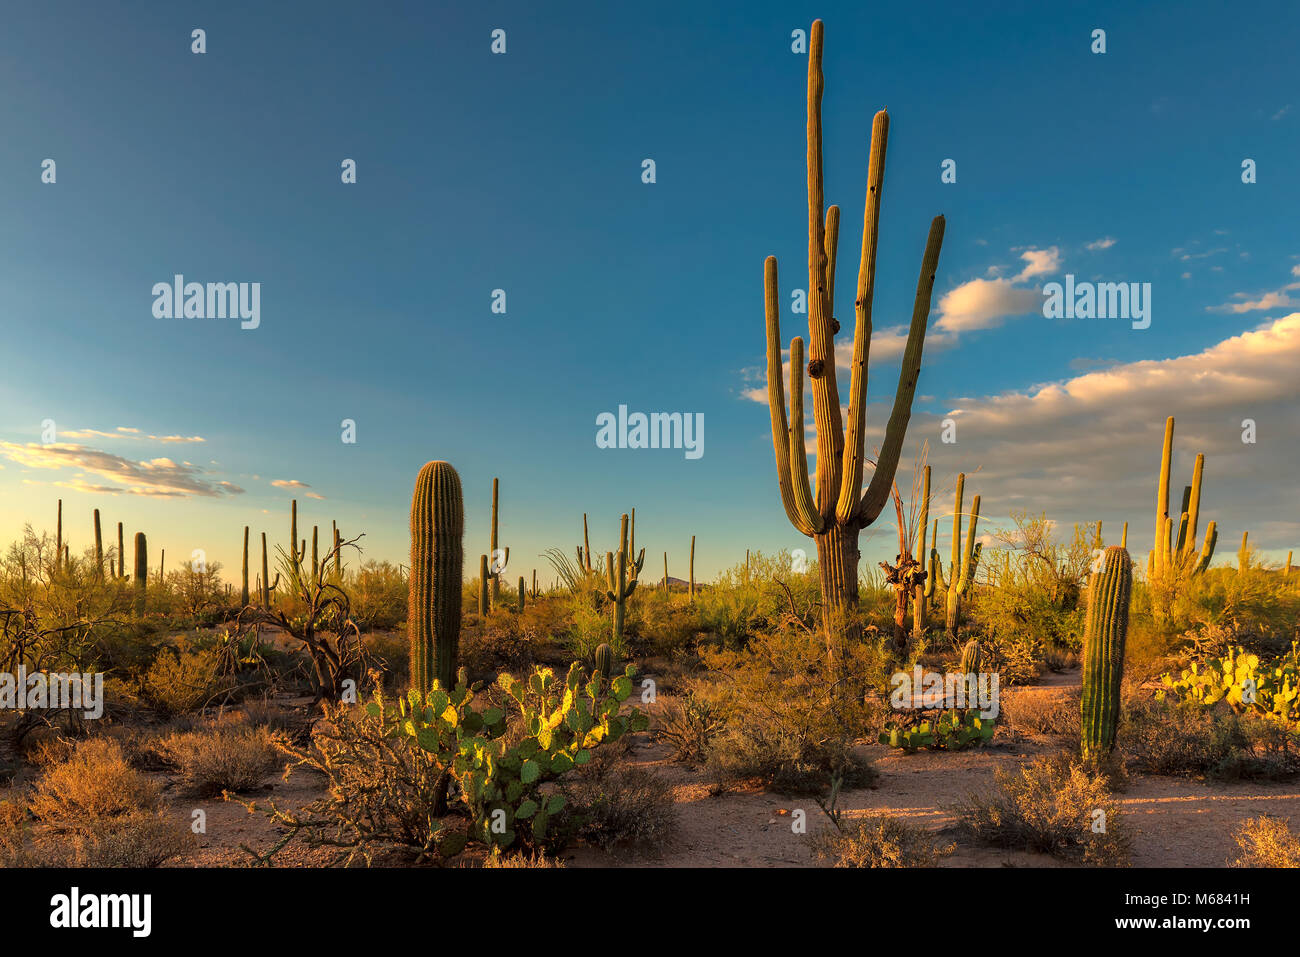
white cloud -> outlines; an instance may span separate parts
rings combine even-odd
[[[1012,282],[1024,282],[1035,277],[1054,274],[1059,270],[1061,263],[1061,255],[1058,247],[1053,246],[1046,249],[1030,249],[1021,253],[1021,258],[1026,264],[1023,270],[1013,278]]]
[[[132,494],[153,497],[218,496],[228,494],[242,494],[244,490],[228,482],[214,482],[203,477],[206,473],[189,463],[178,464],[168,458],[137,461],[77,444],[67,443],[40,444],[34,443],[21,444],[0,442],[0,454],[23,467],[59,471],[67,469],[76,473],[71,481],[61,481],[54,483],[77,490]],[[93,485],[83,480],[84,473],[119,483],[115,485]]]
[[[1109,236],[1087,243],[1085,248],[1090,251],[1104,250],[1113,246],[1118,241],[1114,238]]]
[[[938,305],[939,317],[936,326],[939,330],[950,333],[959,333],[998,326],[1006,318],[1041,311],[1043,299],[1038,290],[1014,286],[1011,279],[974,279],[955,288],[942,296]]]

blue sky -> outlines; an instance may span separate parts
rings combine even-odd
[[[804,142],[806,56],[791,51],[791,31],[826,20],[825,195],[843,208],[838,315],[850,316],[872,113],[887,106],[891,115],[878,264],[870,401],[890,402],[899,370],[889,331],[907,320],[929,218],[948,217],[926,355],[905,457],[928,439],[939,488],[963,468],[994,527],[1015,507],[1074,520],[1130,521],[1138,549],[1148,548],[1163,418],[1178,415],[1176,483],[1189,481],[1193,453],[1207,453],[1205,514],[1221,523],[1220,557],[1230,557],[1244,528],[1275,559],[1299,541],[1295,361],[1300,353],[1299,237],[1300,92],[1293,57],[1300,7],[1262,3],[1243,13],[1215,3],[906,5],[665,2],[654,4],[164,4],[12,4],[0,42],[0,331],[8,348],[0,402],[0,540],[12,540],[26,521],[51,528],[60,496],[75,548],[88,544],[91,508],[180,558],[199,547],[234,571],[242,525],[286,538],[289,498],[298,496],[304,520],[366,533],[367,557],[405,560],[411,483],[425,460],[452,460],[466,485],[468,561],[486,548],[491,477],[501,476],[501,542],[512,547],[510,574],[529,574],[548,545],[573,550],[587,511],[598,548],[613,544],[619,512],[637,507],[639,541],[682,576],[691,534],[697,535],[697,576],[708,577],[753,549],[805,547],[779,506],[765,404],[748,396],[763,365],[762,262],[780,258],[784,339],[808,333],[789,296],[807,283]],[[1050,320],[1024,310],[1068,272],[1080,279],[1152,283],[1152,327],[1140,331],[1119,320]],[[261,325],[153,317],[151,287],[179,272],[194,282],[261,282]],[[705,452],[597,449],[595,417],[622,404],[634,410],[704,413]],[[893,526],[873,528],[863,565],[894,553]],[[42,420],[53,419],[71,456],[40,448]],[[959,421],[957,445],[937,445],[943,418]],[[1243,417],[1259,421],[1257,444],[1239,441]],[[344,158],[357,160],[357,184],[339,182]],[[340,442],[342,419],[357,421],[357,444]],[[190,53],[192,29],[206,30],[207,53]],[[1090,52],[1092,29],[1106,30],[1107,53]],[[1256,160],[1258,182],[1241,183],[1242,159]],[[489,51],[494,28],[506,30],[506,54]],[[940,163],[956,160],[957,183],[940,182]],[[57,161],[57,183],[41,183],[43,159]],[[496,288],[507,291],[506,315],[490,311]],[[644,158],[656,161],[656,183],[641,182]],[[869,442],[887,414],[872,405]]]

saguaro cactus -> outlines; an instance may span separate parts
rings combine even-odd
[[[518,581],[518,592],[517,607],[519,612],[525,611],[526,588],[524,576],[519,576]]]
[[[667,552],[663,552],[664,564],[664,576],[663,581],[664,589],[664,593],[666,597],[670,594],[670,590]]]
[[[1176,540],[1173,536],[1173,520],[1169,510],[1169,489],[1175,420],[1171,415],[1166,421],[1157,498],[1154,547],[1148,558],[1148,572],[1154,578],[1163,579],[1176,586],[1179,579],[1201,574],[1208,566],[1217,542],[1217,527],[1214,521],[1208,523],[1204,543],[1198,555],[1196,545],[1204,463],[1204,454],[1198,454],[1195,460],[1192,485],[1184,488],[1181,513]]]
[[[1120,698],[1132,581],[1132,564],[1126,548],[1113,546],[1104,550],[1100,571],[1092,576],[1089,586],[1085,627],[1081,716],[1081,752],[1088,759],[1103,757],[1113,749],[1120,715]]]
[[[583,546],[578,548],[577,555],[579,566],[589,573],[594,571],[592,563],[591,550],[589,539],[588,526],[588,517],[585,512],[583,516],[584,536],[584,542]]]
[[[263,608],[269,609],[271,604],[271,589],[268,568],[268,554],[266,533],[262,532],[261,537],[262,548],[261,553],[261,599]]]
[[[454,686],[461,619],[464,516],[461,481],[455,469],[446,461],[431,461],[423,467],[417,477],[412,500],[410,525],[411,537],[410,580],[408,610],[411,687],[423,695],[431,689],[435,678],[445,690]]]
[[[134,567],[135,613],[137,617],[142,617],[145,612],[146,604],[148,571],[147,544],[145,533],[137,532],[134,539],[135,555]]]
[[[870,484],[863,495],[865,414],[879,215],[889,120],[886,110],[876,113],[873,123],[858,284],[847,432],[843,428],[836,380],[834,294],[839,208],[833,205],[824,210],[821,124],[823,23],[813,22],[808,53],[807,113],[808,279],[809,359],[806,372],[811,380],[816,428],[816,494],[810,490],[804,442],[803,388],[804,344],[801,337],[792,339],[790,361],[790,415],[786,418],[779,319],[780,303],[776,257],[768,257],[765,264],[768,399],[778,480],[783,506],[794,528],[816,541],[823,599],[823,625],[830,651],[837,630],[851,638],[858,630],[847,621],[858,600],[859,531],[874,522],[889,499],[915,392],[945,220],[939,215],[931,223],[915,297],[912,319],[893,407]]]
[[[928,598],[933,592],[933,567],[913,588],[913,641],[918,642],[925,637]],[[919,561],[925,562],[927,558],[927,543],[926,536],[929,520],[931,467],[926,464],[923,474],[923,487],[918,527],[919,541],[916,554]]]
[[[621,521],[620,548],[616,558],[612,552],[606,552],[606,569],[608,584],[607,596],[615,606],[613,630],[614,644],[621,648],[625,618],[626,600],[635,590],[638,576],[644,562],[644,548],[637,559],[633,559],[629,554],[628,515],[624,514]]]
[[[100,518],[100,513],[98,509],[94,509],[93,515],[96,561],[95,578],[102,581],[104,577],[102,536]]]
[[[1243,574],[1250,568],[1250,550],[1248,544],[1248,531],[1244,531],[1242,537],[1241,545],[1238,554],[1238,574]]]
[[[964,486],[965,473],[959,473],[956,486],[951,555],[948,578],[944,579],[941,563],[938,559],[937,548],[932,548],[931,568],[937,580],[937,586],[946,590],[947,600],[946,630],[951,638],[956,639],[960,618],[962,600],[968,591],[978,566],[982,545],[976,542],[976,530],[979,516],[980,496],[975,495],[963,550],[962,543],[962,529]]]
[[[693,535],[691,540],[689,570],[689,590],[688,595],[690,603],[693,603],[695,595],[694,561],[695,547],[695,536]]]
[[[490,573],[492,584],[492,599],[494,604],[500,596],[500,588],[501,574],[508,565],[509,557],[509,547],[500,552],[498,545],[498,502],[499,480],[494,477],[493,481],[492,504],[491,510]]]
[[[57,569],[63,562],[64,551],[62,529],[62,501],[60,498],[57,503],[56,537],[55,550],[55,568]]]
[[[478,601],[478,613],[480,617],[484,617],[488,614],[489,606],[489,598],[488,583],[489,579],[488,564],[488,559],[486,555],[480,555],[480,563]]]
[[[243,535],[242,566],[241,577],[242,581],[241,592],[241,607],[247,607],[250,603],[249,576],[249,537],[250,531],[249,527],[245,526]]]
[[[118,543],[117,547],[118,553],[118,578],[125,578],[125,567],[124,534],[123,523],[119,522],[117,525],[117,535]]]

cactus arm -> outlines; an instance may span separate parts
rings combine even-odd
[[[953,586],[960,576],[961,541],[962,535],[962,508],[964,492],[964,473],[959,473],[956,485],[951,550],[951,557],[949,566]]]
[[[1197,573],[1205,571],[1208,567],[1213,555],[1217,540],[1218,535],[1216,522],[1212,521],[1207,526],[1206,539],[1198,562],[1196,568]]]
[[[919,543],[915,553],[922,562],[927,552],[926,548],[927,544],[926,537],[928,530],[931,468],[928,464],[924,469],[922,499],[919,520]]]
[[[976,494],[972,506],[972,510],[966,536],[960,576],[957,588],[959,594],[964,596],[967,592],[974,574],[975,566],[978,560],[977,554],[976,531],[979,516],[980,496]]]
[[[809,363],[817,446],[815,502],[822,519],[828,522],[836,511],[844,437],[836,375],[836,361],[834,353],[834,328],[827,297],[827,264],[823,180],[821,103],[824,85],[822,66],[824,24],[818,19],[812,24],[808,57],[807,106],[807,185],[809,236],[808,257]]]
[[[1204,461],[1204,454],[1198,454],[1195,461],[1192,484],[1189,488],[1188,498],[1185,508],[1189,516],[1185,558],[1190,559],[1196,551],[1200,502],[1202,490]]]
[[[945,225],[944,216],[936,216],[932,221],[919,274],[911,325],[902,361],[895,399],[874,473],[857,513],[863,526],[872,525],[887,502],[897,468],[921,369],[923,348]]]
[[[820,533],[826,526],[821,515],[815,506],[809,482],[806,453],[803,437],[803,340],[797,336],[791,343],[791,367],[790,426],[788,438],[789,454],[789,477],[796,510],[813,533]]]
[[[844,443],[840,485],[836,507],[836,520],[842,524],[850,523],[858,512],[862,490],[865,453],[864,444],[866,394],[870,345],[880,206],[889,120],[887,112],[882,110],[875,114],[872,126],[860,264],[855,304],[855,324],[850,377],[850,396],[846,438]],[[885,481],[885,495],[892,486],[893,471]]]
[[[616,576],[614,560],[614,554],[607,551],[606,558],[606,572],[608,588],[607,591],[607,597],[612,601],[617,601],[618,584]]]
[[[1170,549],[1169,526],[1169,491],[1174,425],[1174,417],[1167,417],[1162,452],[1160,476],[1157,492],[1156,521],[1156,532],[1154,545],[1156,569],[1163,569],[1168,562]]]
[[[800,377],[797,407],[801,410],[797,423],[787,423],[780,339],[779,313],[776,257],[769,256],[765,262],[765,303],[767,342],[767,372],[768,400],[775,460],[782,503],[792,525],[803,534],[810,537],[820,531],[820,517],[807,510],[801,511],[796,499],[791,478],[791,425],[796,425],[800,449],[802,449],[802,385]],[[791,366],[792,392],[791,399],[792,407],[796,405],[794,386],[797,364],[792,355]],[[807,481],[806,455],[803,471],[805,485]]]

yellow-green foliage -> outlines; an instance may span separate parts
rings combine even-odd
[[[1277,723],[1291,731],[1300,732],[1300,643],[1294,643],[1288,653],[1271,662],[1261,662],[1260,657],[1239,647],[1230,650],[1222,657],[1202,662],[1194,662],[1176,678],[1168,674],[1163,676],[1157,698],[1187,699],[1210,707],[1223,700],[1237,714],[1249,713]]]

